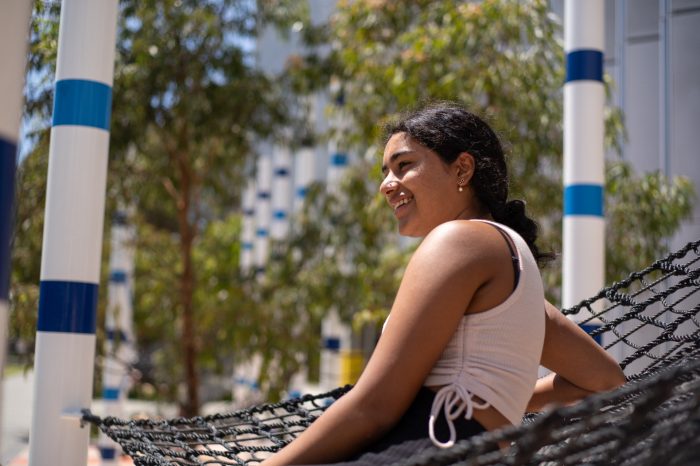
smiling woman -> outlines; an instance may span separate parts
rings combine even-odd
[[[503,151],[496,135],[484,121],[456,104],[439,104],[422,109],[389,126],[382,166],[384,178],[379,188],[397,217],[400,234],[424,238],[409,263],[377,347],[355,387],[326,411],[302,435],[263,464],[268,465],[291,464],[319,464],[358,458],[362,464],[371,463],[369,455],[409,441],[413,449],[433,445],[449,447],[461,439],[481,432],[519,423],[526,410],[537,410],[551,402],[571,403],[590,393],[614,388],[625,382],[619,366],[593,340],[545,300],[537,262],[548,257],[536,248],[537,225],[526,216],[523,201],[508,199],[508,179]],[[540,363],[554,371],[549,377],[536,380]]]

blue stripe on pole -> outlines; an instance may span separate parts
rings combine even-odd
[[[76,79],[57,80],[55,91],[53,117],[52,126],[67,125],[75,125],[93,127],[109,131],[110,124],[112,91],[110,86],[96,81]]]
[[[10,265],[10,246],[12,231],[13,219],[13,205],[15,184],[16,158],[17,147],[13,142],[0,138],[0,300],[8,301],[9,295]]]
[[[573,51],[567,54],[566,71],[566,82],[581,80],[586,80],[603,81],[603,53],[598,50],[583,49]]]
[[[242,246],[243,250],[252,250],[254,246],[253,243],[249,242],[245,242],[241,244],[243,245]]]
[[[259,191],[257,197],[260,199],[269,199],[270,197],[270,193],[267,191]]]
[[[40,290],[37,330],[48,332],[60,332],[94,334],[96,327],[96,311],[98,295],[98,285],[89,283],[61,281],[41,281]]]
[[[296,191],[297,197],[301,198],[305,198],[307,194],[308,190],[306,187],[299,187]]]
[[[99,448],[101,459],[106,460],[112,460],[116,459],[116,448],[112,447],[101,447]]]
[[[283,220],[288,217],[286,211],[282,210],[276,210],[273,214],[274,218],[278,220]]]
[[[126,226],[127,224],[127,214],[123,211],[117,211],[113,214],[112,221],[115,226]]]
[[[327,337],[323,338],[323,340],[322,344],[324,349],[333,350],[331,351],[336,351],[340,349],[340,338],[336,337],[331,336],[333,337]]]
[[[243,377],[239,376],[234,379],[234,382],[239,385],[242,385],[247,386],[253,389],[257,389],[260,387],[259,386],[256,380]]]
[[[266,270],[266,267],[264,266],[258,266],[257,268],[256,266],[255,273],[258,274],[264,274]]]
[[[279,177],[284,177],[289,175],[289,170],[285,167],[278,167],[275,171],[275,173],[274,174]]]
[[[107,329],[106,331],[107,339],[110,341],[114,341],[117,336],[119,337],[120,344],[121,343],[128,343],[129,339],[126,334],[123,330]]]
[[[348,159],[347,154],[341,153],[336,153],[332,155],[331,160],[331,164],[334,166],[340,167],[345,166],[348,164]]]
[[[249,216],[254,216],[255,212],[255,210],[253,209],[244,209],[243,213],[245,217],[246,216],[251,217]]]
[[[117,388],[111,387],[104,387],[103,390],[102,394],[102,398],[105,400],[118,400],[119,398],[119,393],[120,391],[118,387]]]
[[[114,270],[110,273],[109,282],[114,283],[126,283],[127,281],[127,274],[125,271],[121,270]]]
[[[256,236],[259,237],[267,237],[269,233],[267,229],[263,228],[260,228],[256,230]]]
[[[604,213],[603,204],[603,188],[601,185],[583,184],[578,185],[570,185],[565,187],[564,192],[564,216],[575,215],[582,215],[603,217]]]
[[[585,331],[589,335],[594,331],[600,328],[601,327],[600,325],[592,324],[579,324],[579,327]],[[602,337],[601,333],[591,337],[600,345],[602,345]]]

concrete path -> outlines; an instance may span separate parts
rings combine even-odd
[[[0,464],[7,465],[11,459],[15,457],[27,448],[32,412],[33,388],[33,373],[29,370],[26,374],[22,373],[12,375],[4,379],[2,406],[0,410],[2,417],[2,435],[0,439]]]

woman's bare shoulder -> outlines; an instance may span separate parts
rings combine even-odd
[[[501,235],[495,227],[487,223],[483,222],[464,220],[453,220],[441,224],[434,228],[425,238],[417,250],[417,253],[424,249],[424,253],[446,255],[462,262],[466,261],[471,265],[482,261],[490,262],[501,259],[507,249],[504,241]]]

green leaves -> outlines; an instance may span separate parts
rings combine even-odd
[[[479,2],[341,0],[329,24],[311,24],[307,2],[270,0],[255,3],[248,0],[121,0],[115,73],[108,189],[108,213],[119,203],[135,207],[138,233],[135,302],[136,331],[147,366],[146,378],[161,396],[176,400],[183,379],[194,385],[182,361],[195,362],[205,374],[230,373],[234,359],[240,361],[258,353],[262,358],[261,388],[273,398],[281,396],[292,374],[303,367],[317,374],[321,319],[333,308],[348,323],[358,314],[358,325],[380,320],[389,310],[411,249],[399,244],[390,210],[376,193],[380,177],[378,164],[382,124],[404,111],[430,100],[458,100],[488,119],[506,142],[511,176],[511,197],[528,199],[528,210],[542,225],[541,249],[560,251],[562,188],[561,182],[564,61],[560,26],[550,17],[547,1],[486,0]],[[310,188],[305,207],[293,221],[293,232],[287,240],[272,245],[273,256],[263,279],[239,275],[240,192],[259,139],[284,139],[281,128],[292,128],[292,145],[307,144],[328,136],[312,134],[307,124],[295,120],[304,95],[329,86],[331,80],[341,83],[345,104],[342,110],[353,122],[335,133],[343,147],[365,156],[358,166],[345,173],[343,185],[333,194],[320,185]],[[57,40],[59,3],[36,0],[30,59],[33,88],[28,93],[27,116],[33,123],[33,149],[20,168],[13,271],[12,334],[33,338],[39,268],[49,123]],[[609,281],[635,270],[664,253],[664,243],[691,212],[694,194],[690,182],[683,178],[668,179],[658,173],[637,175],[621,161],[609,165],[606,192]],[[266,22],[299,32],[309,46],[302,55],[289,58],[283,77],[269,77],[253,67],[252,40]],[[624,138],[622,116],[616,108],[606,112],[606,144],[616,150]],[[544,272],[550,295],[556,297],[560,275],[557,264]],[[183,342],[187,318],[192,322],[193,341]],[[184,358],[183,346],[192,349]]]
[[[655,172],[638,175],[625,163],[618,162],[609,164],[607,171],[606,194],[607,243],[606,276],[609,281],[616,281],[622,279],[632,270],[641,269],[668,252],[668,241],[673,235],[682,221],[690,216],[695,198],[695,191],[691,181],[684,177],[676,177],[669,179],[659,172]]]
[[[255,154],[255,144],[262,138],[272,137],[289,121],[287,101],[279,84],[254,66],[252,41],[266,23],[281,26],[307,20],[305,7],[289,0],[275,0],[259,5],[248,0],[125,0],[120,2],[113,98],[106,218],[117,205],[134,207],[138,235],[135,305],[137,340],[141,342],[147,371],[159,393],[176,399],[179,385],[186,381],[186,399],[180,399],[187,414],[194,415],[197,408],[198,362],[209,372],[231,371],[230,356],[236,345],[229,340],[242,337],[234,331],[236,305],[248,310],[250,301],[243,297],[238,274],[238,212],[246,165]],[[34,148],[21,167],[20,183],[19,212],[18,234],[27,234],[17,242],[16,282],[13,306],[15,327],[25,329],[36,311],[33,288],[38,282],[43,202],[48,141],[60,6],[57,2],[36,1],[30,58],[31,89],[28,93],[27,118],[35,123]],[[260,324],[254,320],[240,327]]]
[[[527,199],[529,212],[541,226],[540,243],[542,250],[561,251],[563,127],[563,92],[565,65],[561,26],[551,14],[547,1],[486,0],[481,2],[442,2],[420,1],[398,3],[379,0],[358,0],[338,3],[338,10],[330,24],[332,74],[343,83],[345,105],[342,110],[350,114],[353,121],[343,143],[361,153],[373,153],[382,142],[381,127],[399,113],[429,101],[456,100],[485,117],[499,133],[506,146],[510,172],[510,197]],[[607,280],[612,280],[640,267],[664,253],[663,243],[690,214],[692,191],[688,181],[681,178],[667,179],[660,175],[634,175],[623,162],[615,161],[607,175],[608,262]],[[616,151],[625,137],[622,116],[619,108],[607,107],[605,117],[605,145]],[[555,263],[543,271],[551,299],[556,299],[560,282],[560,263]],[[610,98],[611,79],[605,76],[606,90]],[[623,239],[632,233],[637,237],[630,243]],[[377,227],[386,231],[391,229],[390,222]],[[640,225],[644,225],[644,232],[637,234]],[[635,252],[626,252],[629,245]]]
[[[248,283],[258,311],[264,311],[266,324],[259,329],[259,337],[264,339],[263,359],[270,367],[285,368],[273,377],[261,371],[261,385],[273,399],[281,395],[294,371],[287,371],[286,368],[306,368],[313,379],[318,372],[321,320],[333,309],[348,324],[359,311],[371,310],[373,317],[382,320],[388,313],[411,251],[399,247],[390,208],[377,193],[371,164],[361,163],[346,171],[337,192],[330,191],[322,184],[310,186],[303,210],[292,219],[293,231],[287,240],[272,245],[272,256],[263,279]]]

